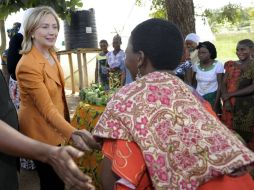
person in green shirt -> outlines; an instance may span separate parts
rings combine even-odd
[[[107,63],[107,60],[106,55],[108,52],[108,42],[105,40],[101,40],[99,44],[102,51],[96,57],[96,62],[95,77],[95,81],[96,83],[100,83],[104,88],[106,90],[110,89],[109,88],[109,82],[108,73],[109,67]]]

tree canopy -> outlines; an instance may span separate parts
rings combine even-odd
[[[213,32],[218,32],[222,30],[223,29],[227,29],[232,31],[233,28],[237,30],[239,30],[242,28],[247,27],[251,27],[252,24],[253,26],[254,12],[254,8],[250,7],[248,8],[244,8],[239,5],[229,3],[229,4],[224,6],[224,7],[217,9],[206,9],[204,12],[204,16],[206,16]]]
[[[251,23],[254,19],[254,8],[250,7],[248,8],[244,8],[239,5],[230,3],[218,9],[205,9],[201,16],[209,18],[208,19],[208,21],[210,25],[213,32],[217,32],[221,30],[223,28],[232,28],[232,25],[233,26],[239,29],[240,28],[246,26],[254,27],[252,23]],[[168,18],[167,11],[166,0],[152,0],[151,11],[150,16],[154,18],[161,18],[166,19]],[[146,1],[143,0],[136,0],[136,4],[140,6]]]
[[[45,5],[50,6],[58,13],[59,17],[63,19],[67,18],[70,14],[71,9],[72,10],[76,10],[77,7],[82,7],[83,5],[81,1],[82,0],[0,0],[0,18],[1,20],[5,20],[9,14],[17,12],[21,9],[27,9],[31,7],[37,7],[35,6]]]
[[[160,18],[169,20],[176,24],[185,37],[188,33],[195,32],[195,24],[194,11],[194,7],[193,0],[152,0],[151,11],[151,12],[150,16],[154,18]],[[145,3],[145,0],[136,0],[136,4],[140,6],[144,3]]]
[[[78,7],[82,7],[83,3],[79,0],[0,0],[0,26],[1,40],[0,53],[1,53],[5,50],[6,46],[5,24],[4,22],[8,16],[12,13],[15,13],[21,10],[21,9],[25,10],[29,8],[34,7],[45,5],[50,6],[56,11],[60,18],[64,20],[65,19],[69,22],[71,17],[70,18],[71,11],[75,11]]]
[[[150,16],[154,18],[160,18],[167,19],[168,17],[167,13],[166,4],[165,0],[152,0],[152,4],[150,9],[151,11]],[[136,0],[136,4],[139,6],[142,6],[145,1],[143,0]]]

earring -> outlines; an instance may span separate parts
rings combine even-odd
[[[141,78],[142,76],[140,70],[139,66],[138,68],[137,66],[137,74],[135,79],[137,80]]]
[[[31,36],[33,40],[34,36],[34,35]]]

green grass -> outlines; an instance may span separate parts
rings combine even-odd
[[[216,47],[217,51],[217,59],[223,62],[227,61],[228,60],[236,60],[238,59],[235,52],[236,52],[236,48],[237,42],[243,39],[249,39],[254,40],[254,33],[232,33],[228,34],[216,34],[215,37],[216,37],[216,41],[214,43]]]

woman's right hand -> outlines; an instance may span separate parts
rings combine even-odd
[[[50,164],[58,175],[64,182],[67,189],[76,190],[94,190],[95,188],[92,184],[92,179],[88,176],[81,172],[77,165],[75,164],[74,159],[76,159],[82,156],[83,154],[82,152],[70,146],[56,147],[50,146],[48,151],[47,152],[47,158],[45,161]]]
[[[90,132],[84,129],[82,130],[78,130],[73,132],[71,136],[72,144],[72,145],[80,150],[85,151],[91,151],[93,149],[101,150],[101,144],[96,141]]]

